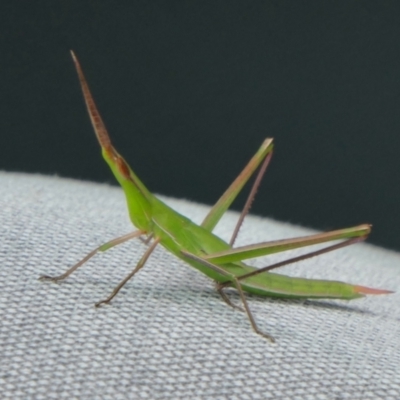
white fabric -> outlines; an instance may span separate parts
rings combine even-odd
[[[1,220],[0,265],[0,391],[2,399],[226,399],[400,399],[400,254],[364,244],[354,246],[281,269],[281,273],[310,277],[343,280],[363,285],[394,290],[395,294],[351,301],[293,301],[268,299],[249,296],[249,303],[260,328],[277,338],[274,345],[253,332],[245,315],[227,306],[216,293],[211,281],[159,247],[145,266],[122,290],[110,305],[95,310],[94,303],[106,297],[116,285],[134,266],[146,247],[136,239],[96,256],[64,282],[58,284],[37,281],[41,274],[60,274],[98,245],[133,230],[128,218],[122,190],[110,186],[37,175],[0,173],[0,216]],[[250,216],[242,228],[238,243],[242,244],[307,234],[313,231],[267,219]],[[197,222],[206,214],[207,206],[168,198],[168,203]],[[227,240],[236,222],[237,213],[228,213],[215,231]],[[254,265],[261,266],[289,255],[283,254],[254,261]],[[231,292],[231,299],[238,301],[237,293]]]

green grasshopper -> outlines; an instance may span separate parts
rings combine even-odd
[[[215,281],[216,289],[227,304],[246,313],[254,331],[267,339],[274,341],[273,337],[259,330],[249,308],[244,292],[271,297],[299,299],[304,298],[325,298],[350,300],[370,295],[393,293],[391,291],[371,288],[334,281],[306,279],[290,277],[268,272],[273,269],[295,262],[307,259],[366,239],[371,229],[370,225],[364,224],[359,226],[297,238],[265,242],[233,248],[234,243],[243,220],[249,210],[255,194],[272,156],[273,140],[268,137],[240,174],[211,209],[201,224],[197,224],[173,210],[148,190],[113,146],[104,124],[95,104],[82,70],[75,54],[71,51],[72,57],[76,68],[87,109],[105,160],[124,191],[131,221],[138,230],[110,241],[98,247],[59,277],[41,276],[42,280],[59,281],[65,279],[99,251],[103,252],[117,245],[134,238],[139,238],[149,246],[133,270],[113,291],[107,298],[97,303],[96,307],[110,302],[119,291],[144,265],[156,246],[160,244],[176,256]],[[260,165],[259,171],[238,221],[229,244],[212,233],[214,228],[248,180]],[[340,239],[347,239],[334,245],[258,269],[243,263],[243,260]],[[238,290],[244,309],[231,302],[223,290],[229,286]]]

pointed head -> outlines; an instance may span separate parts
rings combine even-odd
[[[130,169],[124,159],[119,154],[112,145],[109,135],[92,96],[86,80],[79,62],[74,52],[71,49],[71,53],[79,79],[87,109],[98,141],[102,149],[103,156],[108,164],[109,164],[118,180],[123,179],[130,179]]]
[[[80,83],[84,98],[90,118],[98,140],[102,148],[111,151],[112,147],[110,139],[108,133],[96,106],[79,62],[76,56],[71,49],[71,54],[73,59]]]
[[[132,182],[131,172],[130,168],[122,156],[114,149],[112,145],[108,147],[102,147],[102,153],[103,157],[110,167],[118,181],[122,184],[121,180],[131,180]]]

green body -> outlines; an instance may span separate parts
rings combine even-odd
[[[335,281],[314,280],[290,277],[265,271],[248,277],[243,276],[258,270],[245,264],[243,260],[306,246],[348,238],[365,238],[370,231],[370,225],[365,225],[304,237],[256,244],[235,248],[211,232],[250,177],[263,161],[268,163],[273,149],[272,139],[266,139],[245,168],[210,211],[201,225],[196,224],[172,209],[156,197],[147,189],[112,145],[104,124],[98,112],[77,59],[73,55],[88,111],[99,142],[102,148],[102,154],[125,193],[131,221],[140,230],[128,238],[143,235],[153,238],[154,245],[139,263],[136,269],[118,288],[106,302],[110,300],[133,274],[143,266],[154,247],[159,243],[169,251],[215,281],[226,286],[230,284],[238,289],[263,296],[291,298],[325,298],[354,299],[369,294],[378,294],[389,293],[389,291],[368,288]],[[99,250],[104,251],[127,239],[121,238],[101,246]],[[63,279],[95,253],[94,251],[64,275],[52,279]]]
[[[194,223],[189,219],[175,211],[155,196],[150,193],[131,170],[129,176],[134,177],[133,181],[124,179],[116,168],[113,162],[108,157],[107,152],[103,152],[104,157],[125,192],[130,217],[133,224],[139,229],[153,234],[160,239],[160,244],[169,251],[206,275],[217,282],[225,282],[229,280],[226,275],[222,275],[206,266],[186,257],[182,253],[182,249],[200,257],[232,249],[229,244],[208,230]],[[258,295],[267,296],[293,298],[331,298],[352,299],[364,296],[354,291],[354,286],[346,283],[290,277],[268,272],[263,273],[240,281],[244,290]],[[257,269],[238,260],[237,262],[220,263],[216,264],[227,272],[238,277],[253,271]],[[265,255],[275,252],[267,248],[262,251]]]
[[[227,277],[195,261],[182,256],[181,249],[185,250],[201,257],[207,254],[211,254],[231,249],[230,245],[212,233],[172,210],[158,199],[154,198],[152,205],[154,226],[153,230],[157,236],[162,238],[160,242],[165,248],[217,282],[227,282]],[[305,297],[329,297],[350,299],[363,296],[354,292],[352,285],[336,282],[295,278],[269,272],[264,273],[245,279],[241,281],[242,287],[245,291],[259,295],[267,296],[296,298]],[[241,261],[215,265],[217,265],[229,273],[238,277],[257,270]]]

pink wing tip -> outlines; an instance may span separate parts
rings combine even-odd
[[[354,286],[354,291],[359,294],[371,295],[388,294],[394,293],[394,291],[380,289],[376,289],[362,286]]]

